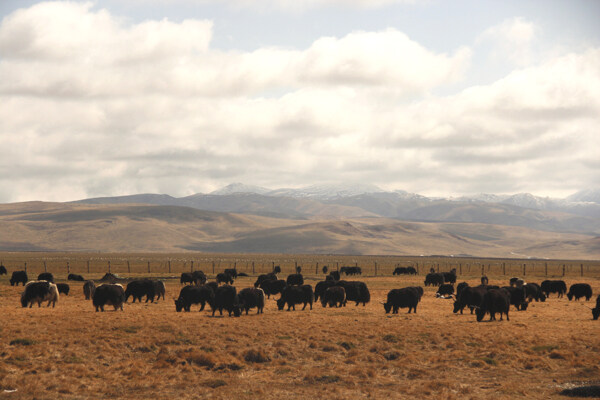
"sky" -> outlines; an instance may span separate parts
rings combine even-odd
[[[212,191],[233,182],[276,188],[336,183],[369,183],[387,190],[402,190],[432,196],[456,196],[483,193],[508,194],[525,192],[559,198],[600,184],[600,2],[589,0],[452,0],[153,0],[60,1],[2,0],[0,12],[0,202],[77,200],[90,197],[159,193],[182,196]]]

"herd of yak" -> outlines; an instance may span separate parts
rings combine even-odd
[[[330,273],[313,287],[305,283],[300,267],[285,280],[278,278],[280,267],[275,267],[272,273],[259,275],[253,287],[243,289],[239,291],[232,285],[237,277],[247,275],[232,268],[216,275],[216,281],[207,282],[207,276],[201,271],[180,274],[180,283],[185,286],[181,289],[178,298],[174,299],[176,311],[190,311],[192,305],[200,305],[200,311],[204,310],[206,304],[210,305],[214,317],[216,310],[223,316],[223,310],[237,317],[255,307],[260,315],[263,311],[266,299],[273,295],[280,295],[276,302],[278,310],[295,310],[295,306],[302,304],[304,310],[307,305],[312,309],[313,302],[320,300],[323,307],[343,307],[349,301],[364,305],[370,301],[370,292],[365,282],[343,280],[340,273],[347,275],[362,274],[360,267],[343,267]],[[454,299],[454,314],[468,307],[471,313],[475,312],[478,321],[482,321],[486,314],[490,314],[490,320],[494,320],[497,313],[509,320],[509,308],[511,304],[518,310],[526,310],[529,303],[535,300],[543,302],[554,292],[559,298],[566,294],[569,300],[584,298],[589,301],[592,296],[592,287],[585,283],[572,284],[568,291],[565,282],[561,280],[546,280],[538,284],[511,277],[508,287],[489,285],[487,277],[482,277],[480,285],[472,287],[465,282],[460,283],[454,288],[457,279],[456,271],[437,273],[432,270],[426,275],[424,286],[438,286],[437,297]],[[127,281],[109,273],[100,280],[98,286],[90,280],[84,282],[83,290],[86,300],[91,299],[96,311],[103,311],[106,305],[123,310],[123,305],[130,297],[141,302],[144,296],[146,302],[165,297],[165,285],[161,280],[143,279]],[[31,307],[35,302],[39,306],[46,301],[54,307],[60,293],[69,295],[69,284],[55,283],[53,275],[47,272],[41,273],[36,281],[29,281],[26,271],[14,271],[10,280],[11,285],[22,283],[25,289],[21,296],[21,307]],[[398,313],[399,308],[408,308],[408,313],[415,312],[424,292],[422,287],[415,286],[389,290],[384,305],[385,313]],[[397,267],[393,275],[416,274],[414,268]],[[596,300],[596,306],[592,310],[593,319],[597,320],[600,315],[600,294]],[[84,281],[82,275],[68,274],[68,280]],[[6,268],[0,265],[0,275],[7,273]],[[125,288],[118,282],[127,282]]]

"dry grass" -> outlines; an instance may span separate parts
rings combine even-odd
[[[595,384],[600,378],[600,326],[582,304],[592,306],[592,301],[578,303],[552,297],[545,303],[532,303],[526,312],[510,311],[510,322],[476,323],[474,314],[453,314],[451,301],[434,298],[435,289],[427,288],[417,314],[386,315],[380,303],[390,288],[423,284],[423,277],[358,277],[368,283],[373,299],[366,307],[350,305],[340,309],[314,307],[313,311],[277,311],[274,299],[268,300],[264,315],[233,317],[210,317],[208,311],[200,313],[196,305],[190,313],[176,313],[172,300],[150,304],[127,304],[124,311],[95,313],[90,301],[85,301],[80,282],[71,282],[71,295],[62,297],[55,308],[21,309],[18,299],[22,288],[8,287],[5,276],[0,279],[0,398],[12,399],[199,398],[210,397],[227,399],[384,398],[480,399],[485,398],[560,398],[559,392],[572,382]],[[567,284],[582,281],[590,282],[595,293],[600,293],[600,281],[596,278],[569,278]],[[173,281],[167,281],[167,300],[177,295],[180,285]],[[250,277],[236,280],[237,289],[251,286],[256,278]],[[490,282],[503,284],[508,279],[490,275]],[[466,279],[471,284],[477,283],[477,277],[473,275]],[[528,278],[539,283],[542,277]],[[308,284],[317,282],[309,277]]]

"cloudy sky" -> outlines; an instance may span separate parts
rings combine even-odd
[[[234,182],[277,188],[341,182],[372,183],[389,190],[400,189],[427,195],[528,192],[545,196],[563,197],[584,188],[599,186],[600,178],[600,2],[588,0],[481,0],[128,0],[52,2],[2,0],[0,8],[0,202],[36,200],[65,201],[90,197],[145,193],[164,193],[176,196],[205,193]]]

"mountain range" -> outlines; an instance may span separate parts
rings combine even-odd
[[[564,199],[541,198],[526,194],[509,196],[485,195],[456,198],[433,198],[403,191],[384,191],[372,185],[316,185],[298,189],[269,189],[239,184],[234,184],[208,194],[196,194],[179,198],[163,194],[138,194],[127,196],[94,198],[65,203],[33,202],[0,204],[0,251],[188,252],[344,254],[429,255],[433,254],[512,258],[532,257],[540,258],[600,259],[600,227],[598,191],[586,190]]]

